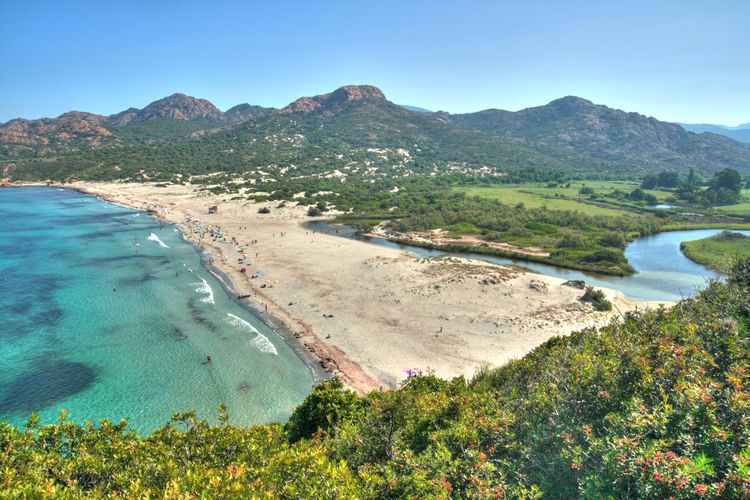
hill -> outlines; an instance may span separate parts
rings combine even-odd
[[[597,105],[580,98],[567,97],[543,106],[515,112],[492,110],[456,115],[440,112],[412,111],[387,100],[381,89],[368,85],[349,85],[325,94],[300,98],[279,110],[246,104],[236,106],[223,113],[208,101],[178,94],[153,102],[141,110],[132,108],[108,117],[83,113],[68,113],[55,119],[14,120],[0,126],[0,161],[5,162],[15,179],[64,179],[70,177],[101,179],[146,177],[167,180],[180,176],[221,171],[243,173],[262,169],[289,168],[280,175],[338,175],[367,171],[396,175],[435,175],[443,173],[502,176],[521,171],[542,171],[546,180],[560,173],[569,176],[637,178],[644,174],[672,169],[684,172],[691,168],[708,175],[727,167],[750,174],[750,146],[713,134],[690,134],[677,125]]]
[[[692,167],[701,172],[713,173],[724,168],[732,168],[745,173],[749,173],[750,147],[716,134],[696,134],[686,131],[679,125],[660,121],[654,118],[610,108],[577,97],[569,96],[551,102],[547,105],[530,108],[515,112],[493,109],[468,114],[448,115],[447,119],[456,124],[485,131],[502,137],[515,139],[543,146],[551,146],[576,152],[588,158],[610,162],[624,170],[644,172],[652,172],[662,170],[675,170],[683,172]]]
[[[83,151],[158,142],[186,139],[194,132],[215,129],[243,122],[270,112],[274,109],[246,104],[237,105],[224,113],[207,100],[177,93],[153,102],[141,109],[133,108],[108,116],[72,111],[55,118],[44,118],[35,120],[15,119],[0,125],[0,159],[9,160],[65,154]]]
[[[704,124],[680,124],[685,130],[699,134],[706,132],[725,136],[739,142],[750,143],[750,124],[744,124],[737,127],[728,127],[720,125]]]
[[[202,129],[211,133],[192,133],[188,139],[175,140],[165,144],[128,145],[103,151],[81,151],[76,154],[18,162],[13,174],[16,179],[40,177],[62,179],[72,176],[91,179],[136,178],[144,174],[153,179],[173,180],[176,175],[211,173],[219,171],[241,173],[262,169],[286,176],[343,175],[353,178],[365,175],[411,175],[451,172],[485,172],[491,175],[503,175],[511,170],[537,168],[548,171],[586,172],[600,167],[606,169],[604,162],[589,161],[584,164],[580,156],[563,150],[539,149],[533,145],[454,125],[440,114],[411,112],[387,100],[380,90],[370,86],[346,86],[328,94],[300,98],[280,110],[266,113],[239,124]]]
[[[33,415],[23,430],[0,423],[0,480],[6,497],[242,497],[267,496],[288,498],[746,498],[750,492],[750,354],[749,344],[750,260],[738,263],[725,282],[714,282],[694,299],[684,300],[671,309],[628,314],[619,322],[598,330],[588,329],[566,337],[554,337],[525,357],[496,369],[483,371],[468,382],[461,377],[448,382],[429,375],[412,378],[396,391],[375,391],[363,397],[344,389],[337,379],[317,385],[286,423],[243,428],[228,424],[226,412],[220,408],[221,425],[210,425],[190,413],[182,414],[147,438],[126,430],[126,422],[75,425],[62,412],[59,424],[40,426]]]

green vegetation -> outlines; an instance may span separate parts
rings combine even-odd
[[[456,189],[468,195],[491,199],[497,199],[506,204],[522,203],[529,208],[546,207],[553,210],[575,210],[590,215],[621,215],[625,209],[644,209],[648,205],[666,201],[674,194],[668,191],[650,190],[642,191],[644,197],[635,201],[628,195],[639,186],[635,181],[613,181],[579,180],[575,181],[556,182],[543,184],[526,183],[522,184],[475,187],[460,187]]]
[[[550,256],[534,255],[524,255],[520,258],[572,268],[592,270],[608,274],[625,275],[633,272],[624,257],[623,250],[626,241],[634,237],[652,234],[659,230],[662,220],[650,215],[593,216],[574,211],[562,211],[506,205],[498,201],[465,196],[462,192],[433,197],[429,202],[416,206],[414,211],[394,211],[386,227],[390,230],[402,234],[417,231],[425,231],[440,228],[451,229],[458,235],[465,233],[476,233],[488,243],[485,247],[473,246],[469,248],[458,240],[454,244],[438,246],[450,250],[470,250],[476,252],[509,256],[515,255],[508,250],[491,247],[489,243],[498,241],[521,247],[537,247],[548,251]],[[416,243],[425,246],[431,244],[423,242]]]
[[[146,438],[127,431],[124,423],[79,426],[68,421],[63,413],[58,424],[41,426],[33,416],[22,430],[0,423],[0,495],[7,498],[52,496],[201,497],[423,498],[572,498],[747,498],[750,488],[750,258],[737,263],[724,282],[714,282],[694,299],[684,300],[671,309],[626,314],[622,320],[599,330],[590,329],[550,340],[525,357],[497,369],[482,370],[469,383],[460,377],[449,382],[430,376],[412,378],[396,391],[377,391],[362,397],[342,388],[337,379],[319,384],[285,425],[273,424],[241,428],[225,423],[213,427],[189,414],[176,415],[172,422]]]
[[[603,291],[599,289],[595,289],[591,286],[586,286],[584,295],[579,299],[582,301],[591,303],[596,311],[608,311],[612,310],[613,305],[606,297]]]
[[[687,257],[696,262],[718,271],[725,271],[736,259],[750,257],[750,238],[740,233],[736,233],[729,231],[724,231],[716,235],[708,238],[681,243],[681,248],[683,252]]]

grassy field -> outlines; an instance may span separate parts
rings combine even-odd
[[[746,189],[747,190],[743,190],[742,195],[745,201],[741,203],[733,205],[721,206],[715,207],[715,210],[720,213],[731,216],[740,217],[745,217],[750,216],[750,190]]]
[[[575,210],[590,215],[603,215],[607,216],[620,215],[626,210],[646,208],[643,204],[639,205],[628,200],[618,199],[612,194],[617,191],[625,193],[629,193],[638,187],[638,183],[621,181],[575,181],[568,184],[551,187],[541,183],[534,183],[485,187],[459,187],[455,189],[471,196],[477,196],[489,199],[497,199],[508,205],[515,205],[522,202],[527,208],[545,207],[556,210]],[[673,195],[669,192],[656,190],[645,190],[644,193],[654,195],[661,204]],[[585,187],[595,190],[595,199],[589,195],[581,195],[580,190]]]
[[[687,257],[696,262],[716,270],[723,271],[730,267],[733,262],[738,258],[745,257],[750,257],[750,238],[741,234],[725,231],[710,238],[681,243],[681,248],[683,252]]]

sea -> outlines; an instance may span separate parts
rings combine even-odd
[[[242,425],[285,420],[308,393],[313,383],[313,373],[289,345],[256,315],[232,299],[219,280],[202,264],[204,256],[174,227],[144,213],[70,190],[51,187],[0,188],[0,420],[22,427],[32,412],[36,412],[44,423],[55,422],[62,409],[67,410],[69,419],[78,423],[128,420],[128,427],[146,435],[168,422],[174,413],[194,411],[199,418],[217,422],[220,404],[226,405],[231,423]]]

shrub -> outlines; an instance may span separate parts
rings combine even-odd
[[[750,258],[742,258],[744,259],[739,259],[734,263],[727,276],[727,282],[738,287],[746,289],[750,289]]]
[[[352,391],[344,388],[342,383],[338,376],[334,378],[317,384],[301,405],[296,408],[285,426],[290,442],[295,442],[301,439],[311,437],[320,430],[325,431],[332,427],[353,416],[359,407],[360,401],[357,395]]]
[[[557,244],[557,248],[579,248],[585,246],[585,242],[583,238],[576,234],[570,232],[566,232]]]
[[[258,213],[261,214],[269,214],[271,211],[269,207],[262,207],[258,209]]]
[[[592,286],[587,286],[584,295],[579,299],[584,302],[591,303],[596,311],[610,311],[613,306],[611,302],[605,298],[607,297],[602,290],[593,288]]]
[[[311,206],[308,208],[307,215],[310,216],[320,216],[321,214],[321,210],[315,206]]]
[[[601,244],[609,247],[624,248],[626,245],[626,241],[624,235],[620,232],[608,232],[602,237]]]

